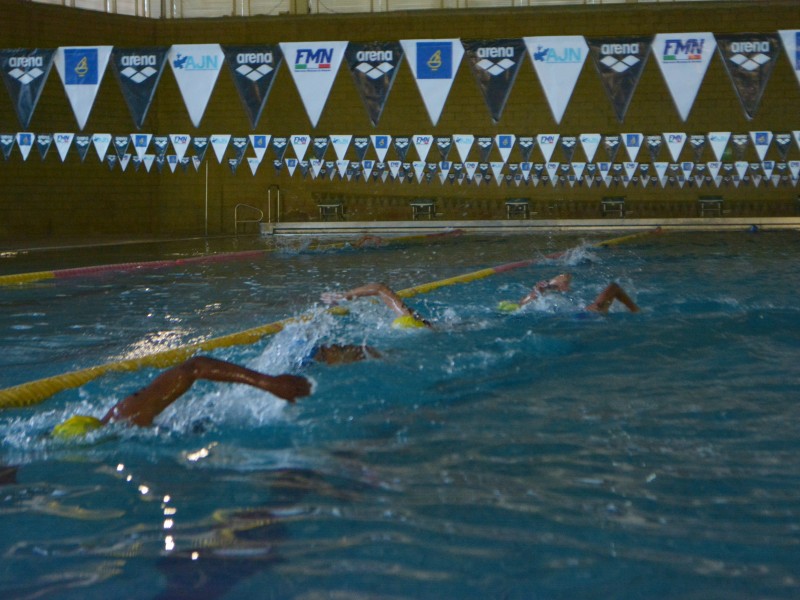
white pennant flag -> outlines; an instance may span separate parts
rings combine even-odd
[[[419,91],[433,125],[437,124],[464,54],[464,49],[459,39],[416,39],[416,40],[400,40],[408,63],[416,82]]]
[[[453,141],[462,163],[465,163],[468,159],[469,153],[474,143],[474,135],[466,134],[453,134]]]
[[[131,154],[130,153],[126,153],[124,154],[119,159],[119,164],[123,172],[125,171],[129,163],[131,158]]]
[[[478,163],[475,161],[468,161],[464,163],[464,166],[467,178],[470,181],[472,181],[478,166]]]
[[[495,144],[498,149],[502,159],[503,163],[507,162],[517,137],[513,134],[497,134],[495,137]]]
[[[780,30],[779,32],[789,61],[799,83],[800,83],[800,30]]]
[[[739,178],[739,180],[743,180],[747,172],[750,164],[746,161],[735,161],[734,165]]]
[[[257,157],[247,157],[247,161],[249,166],[251,170],[252,175],[255,176],[256,172],[262,161]]]
[[[220,165],[222,162],[231,138],[231,134],[214,134],[210,136],[210,142]]]
[[[173,45],[168,52],[168,59],[192,123],[195,127],[199,127],[216,82],[224,60],[224,53],[219,44],[185,44],[183,45]]]
[[[57,49],[54,58],[54,63],[61,78],[65,91],[73,110],[79,129],[83,130],[93,106],[97,92],[101,83],[111,54],[112,46],[95,46],[93,47],[61,47]]]
[[[554,188],[559,182],[558,171],[560,163],[556,162],[547,162],[546,167],[547,172],[551,183]]]
[[[62,162],[64,162],[74,138],[74,133],[54,133],[53,135],[55,144]]]
[[[721,161],[731,136],[731,132],[710,132],[707,137],[708,141],[711,146],[717,161]]]
[[[284,161],[290,176],[291,177],[294,173],[297,167],[299,161],[295,158],[288,158]]]
[[[662,187],[665,187],[666,183],[666,173],[669,164],[666,162],[654,162],[653,166],[656,172],[657,177]]]
[[[542,86],[556,123],[560,123],[580,74],[588,53],[588,46],[583,36],[544,36],[542,37],[525,37],[524,40],[535,70]]]
[[[681,169],[684,181],[690,181],[691,175],[694,170],[694,162],[681,162]]]
[[[388,135],[371,135],[371,140],[377,156],[378,162],[384,162],[386,154],[391,144],[392,136]]]
[[[401,166],[401,161],[388,161],[389,171],[393,179],[397,178],[399,174],[399,170]]]
[[[425,161],[415,161],[412,163],[415,174],[418,183],[421,183],[423,177],[426,164]]]
[[[800,161],[789,161],[788,165],[790,172],[791,178],[796,186],[798,179],[800,177]]]
[[[638,162],[625,162],[624,167],[626,175],[626,181],[632,181],[638,167]]]
[[[420,161],[425,161],[433,143],[433,139],[432,135],[416,134],[412,136],[412,140],[418,155]]]
[[[169,137],[178,158],[179,163],[182,160],[191,141],[191,136],[187,134],[170,134]]]
[[[573,162],[572,165],[573,172],[577,181],[581,181],[586,166],[586,162]]]
[[[287,65],[313,127],[316,127],[326,103],[345,53],[348,42],[344,41],[330,41],[328,42],[281,42],[280,46],[286,60]]]
[[[764,173],[765,178],[770,179],[772,176],[773,171],[775,167],[775,161],[763,161],[761,166]]]
[[[313,158],[310,160],[311,172],[312,176],[315,180],[319,175],[321,170],[324,163],[324,161],[320,159]]]
[[[773,133],[770,131],[751,131],[750,136],[757,153],[759,160],[763,161],[773,139]]]
[[[367,181],[370,177],[372,173],[374,167],[375,161],[371,160],[363,160],[361,164],[362,164],[362,169],[363,173],[364,181]]]
[[[351,142],[353,135],[330,135],[331,144],[339,161],[344,160],[346,154]]]
[[[255,157],[260,164],[269,146],[271,135],[263,134],[249,134],[250,144],[253,148],[255,155]]]
[[[505,162],[494,161],[489,163],[491,168],[496,182],[498,186],[503,182],[503,178],[502,170]]]
[[[167,163],[172,173],[174,173],[179,162],[180,162],[179,158],[175,155],[167,155],[166,157]]]
[[[687,137],[685,133],[664,133],[663,136],[674,162],[678,162],[680,154],[685,144]]]
[[[152,134],[140,133],[131,133],[130,137],[138,158],[142,161],[152,139]]]
[[[532,163],[528,162],[523,162],[519,164],[519,168],[522,175],[523,180],[528,181],[530,178],[532,167]]]
[[[311,139],[309,135],[294,134],[290,136],[291,144],[296,157],[300,162],[304,159],[308,146],[310,145]]]
[[[142,159],[142,163],[144,164],[147,173],[149,173],[154,162],[155,158],[155,154],[145,154]]]
[[[601,135],[596,133],[582,133],[579,138],[583,149],[586,156],[587,162],[592,162],[601,141]]]
[[[682,121],[687,120],[706,72],[716,48],[716,41],[712,33],[708,32],[698,33],[677,33],[657,34],[654,39],[652,49]]]
[[[644,138],[643,134],[639,133],[623,133],[621,135],[629,157],[630,162],[636,161],[640,149],[641,149]]]
[[[713,180],[716,180],[718,175],[721,168],[722,162],[716,161],[706,163],[709,174]]]
[[[26,161],[33,146],[35,138],[35,134],[31,132],[18,132],[15,137],[24,161]]]
[[[344,159],[340,159],[336,161],[336,165],[338,173],[343,180],[347,173],[347,169],[349,165],[349,160]]]
[[[549,162],[552,156],[560,136],[559,134],[539,134],[537,137],[537,141],[541,152],[544,158],[545,162]]]
[[[112,135],[97,133],[92,135],[92,142],[98,155],[100,162],[104,161],[109,146],[112,140]]]

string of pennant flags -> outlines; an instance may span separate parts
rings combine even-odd
[[[194,127],[199,127],[223,65],[227,65],[252,127],[256,129],[279,68],[286,63],[313,128],[317,126],[341,64],[346,62],[372,125],[377,126],[404,58],[412,74],[433,126],[437,125],[460,65],[466,63],[479,88],[493,122],[499,122],[525,56],[531,61],[556,124],[560,123],[589,55],[619,122],[623,122],[650,54],[654,56],[681,120],[687,121],[713,55],[718,52],[747,118],[754,119],[782,47],[800,84],[800,30],[784,30],[773,33],[716,34],[703,32],[614,37],[550,36],[464,41],[457,39],[418,39],[382,42],[290,42],[253,46],[223,46],[219,44],[189,44],[166,47],[119,48],[111,46],[75,46],[52,49],[0,49],[0,69],[22,129],[27,130],[53,64],[57,70],[80,131],[84,129],[110,62],[137,131],[142,128],[167,63],[170,67]]]
[[[219,163],[227,162],[233,174],[245,160],[254,176],[271,149],[272,163],[277,173],[285,169],[290,176],[326,180],[426,183],[474,184],[489,183],[512,185],[618,185],[704,186],[773,184],[797,186],[800,175],[800,160],[787,160],[793,144],[800,150],[800,130],[788,132],[752,131],[748,133],[716,132],[688,135],[680,131],[651,135],[639,133],[606,134],[586,133],[571,137],[558,134],[475,136],[470,134],[393,136],[377,134],[369,136],[339,135],[315,136],[300,134],[284,137],[259,134],[238,137],[227,134],[193,137],[187,133],[158,136],[143,132],[127,135],[18,132],[14,134],[0,134],[0,150],[5,160],[9,160],[16,145],[25,162],[35,145],[43,161],[53,145],[63,163],[73,147],[83,163],[93,146],[100,161],[125,172],[132,163],[133,169],[162,172],[165,164],[173,174],[179,166],[186,172],[191,164],[198,171],[210,146]],[[745,160],[751,148],[758,158],[757,163]],[[766,160],[771,147],[780,160]],[[703,158],[709,149],[716,160],[704,162]],[[575,160],[578,147],[582,150],[584,161]],[[681,160],[681,155],[690,153],[692,160]],[[510,159],[515,148],[519,161]],[[454,149],[458,160],[450,160]],[[346,157],[355,153],[356,161]],[[245,156],[250,148],[254,155]],[[649,157],[650,162],[638,162]]]

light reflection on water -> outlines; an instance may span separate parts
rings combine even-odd
[[[601,597],[717,598],[790,597],[798,595],[800,446],[797,440],[797,265],[794,233],[671,235],[611,250],[579,250],[560,260],[419,296],[410,302],[437,323],[437,331],[393,332],[383,306],[360,300],[346,318],[320,317],[250,346],[224,349],[214,354],[270,372],[299,371],[315,380],[315,394],[290,407],[252,390],[202,383],[168,410],[153,430],[110,429],[80,444],[49,441],[40,434],[76,410],[96,415],[154,375],[151,371],[110,376],[33,408],[0,414],[3,462],[19,465],[16,481],[0,487],[4,564],[0,588],[14,597],[107,597],[112,594],[142,597],[596,598]],[[4,291],[1,322],[3,386],[108,360],[124,348],[158,338],[169,344],[234,331],[308,311],[323,291],[379,280],[400,288],[579,245],[574,237],[456,240],[428,247],[328,252],[285,252],[260,262],[205,266]],[[384,358],[340,367],[301,364],[297,357],[320,341],[373,344]],[[498,300],[520,298],[534,282],[564,270],[574,273],[573,290],[510,315],[495,311]],[[642,313],[585,318],[581,309],[613,278],[642,306]]]

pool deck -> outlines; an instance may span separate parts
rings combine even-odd
[[[438,233],[458,229],[469,233],[490,234],[547,234],[555,232],[635,232],[660,227],[665,230],[680,231],[703,231],[748,230],[755,226],[764,230],[800,230],[800,217],[721,217],[678,219],[649,219],[619,218],[556,220],[530,219],[504,220],[466,220],[456,221],[434,220],[392,221],[281,222],[260,224],[261,237],[284,236],[303,236],[390,235],[405,235]],[[0,258],[3,254],[12,255],[16,252],[44,251],[74,248],[98,248],[110,246],[231,238],[236,237],[231,234],[214,236],[130,237],[117,236],[87,237],[76,239],[60,239],[0,240]],[[254,233],[239,235],[239,237],[254,237]]]

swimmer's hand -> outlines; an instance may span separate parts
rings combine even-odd
[[[269,386],[264,388],[271,393],[285,400],[290,403],[294,403],[297,398],[307,396],[311,393],[311,384],[306,377],[286,374],[270,377]]]
[[[321,294],[321,300],[324,304],[329,305],[336,305],[340,302],[348,299],[346,293],[340,292],[326,292]]]

